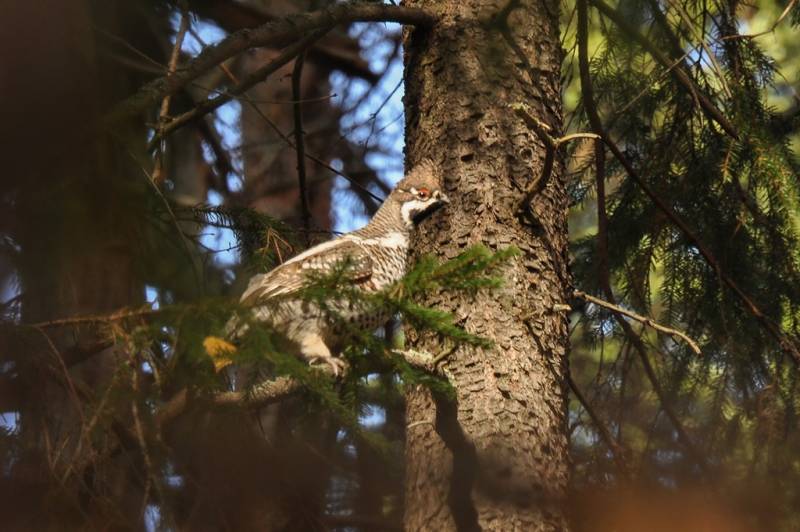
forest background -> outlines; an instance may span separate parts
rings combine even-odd
[[[242,30],[277,24],[291,13],[334,13],[327,2],[160,1],[86,2],[2,6],[3,115],[7,116],[0,232],[0,298],[2,309],[0,384],[0,505],[13,528],[236,529],[396,529],[415,521],[408,484],[406,393],[417,384],[447,395],[440,379],[372,354],[342,383],[319,379],[285,357],[258,358],[272,340],[257,337],[236,362],[241,369],[216,371],[203,340],[221,331],[249,277],[314,244],[363,225],[403,173],[410,119],[402,103],[407,86],[423,91],[404,75],[404,43],[435,25],[436,7],[422,4],[420,12],[381,11],[370,18],[342,16],[334,30],[309,31],[216,61],[178,90],[146,93],[153,79],[174,76],[211,46]],[[488,65],[512,63],[534,81],[549,74],[512,43],[529,29],[513,18],[524,11],[556,26],[563,59],[557,81],[563,104],[551,104],[564,124],[549,123],[530,102],[496,102],[528,132],[536,153],[511,153],[540,169],[554,156],[540,186],[565,192],[569,232],[568,362],[558,383],[566,392],[563,434],[569,446],[569,487],[559,509],[574,529],[792,530],[800,526],[800,434],[798,430],[797,366],[800,361],[800,200],[798,183],[800,48],[797,2],[579,1],[498,3],[480,16],[493,45],[480,48]],[[450,271],[450,289],[465,279],[490,285],[498,266],[476,251],[467,267]],[[248,395],[265,374],[301,379],[305,385],[299,394]],[[419,311],[418,325],[460,345],[477,342]],[[405,301],[425,301],[426,282],[440,271],[430,263]],[[519,173],[518,197],[531,193],[530,174]],[[458,254],[427,242],[425,250],[451,260]],[[471,154],[438,154],[468,168]],[[385,351],[362,337],[354,352]],[[395,322],[381,335],[397,343],[401,327]],[[454,524],[465,527],[457,505],[450,504]],[[422,230],[437,231],[443,222],[438,218]]]

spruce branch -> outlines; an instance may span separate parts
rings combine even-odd
[[[715,105],[711,100],[696,84],[683,67],[672,67],[669,57],[660,50],[646,37],[639,32],[616,10],[601,0],[589,0],[595,8],[641,46],[660,64],[671,72],[676,81],[684,87],[696,100],[708,118],[719,124],[726,133],[736,139],[740,138],[737,130]]]
[[[582,95],[588,119],[594,133],[600,136],[605,143],[625,167],[631,177],[660,208],[672,210],[649,187],[637,174],[605,132],[595,104],[593,86],[589,71],[588,50],[588,11],[587,0],[577,0],[577,31],[578,53]],[[703,470],[707,470],[707,462],[684,427],[680,419],[673,409],[656,375],[648,356],[646,346],[627,321],[619,313],[613,313],[614,318],[636,350],[646,375],[663,409],[673,426],[684,449]],[[604,183],[599,183],[598,221],[600,228],[599,236],[600,242],[601,258],[607,261],[607,232],[604,225],[606,221],[605,214]],[[609,302],[616,305],[615,297],[611,287],[609,271],[605,261],[599,271],[599,283]],[[595,147],[598,166],[597,180],[604,180],[604,157],[601,157],[600,143],[598,140]]]
[[[431,257],[424,257],[406,277],[387,289],[374,294],[365,294],[351,288],[352,261],[341,261],[329,275],[309,277],[307,285],[298,296],[314,302],[331,320],[341,320],[355,351],[365,349],[370,353],[383,355],[405,382],[424,385],[446,395],[453,393],[439,364],[460,346],[469,345],[484,348],[492,345],[486,339],[468,332],[456,324],[453,316],[447,312],[418,304],[412,299],[421,292],[438,289],[472,291],[500,286],[501,279],[493,274],[493,269],[519,252],[513,247],[493,253],[483,246],[474,246],[452,260],[440,262]],[[360,430],[352,409],[343,404],[329,376],[310,367],[294,355],[281,352],[277,338],[280,334],[268,325],[255,321],[249,308],[236,308],[237,318],[248,328],[235,352],[225,352],[235,363],[262,365],[266,362],[272,375],[242,390],[216,390],[203,384],[182,386],[159,405],[152,414],[154,424],[159,431],[181,415],[193,404],[220,407],[238,406],[256,409],[306,391],[355,432]],[[73,317],[36,324],[37,331],[47,327],[107,324],[130,338],[136,337],[136,347],[130,347],[132,360],[141,355],[150,341],[163,342],[163,330],[190,315],[198,322],[180,334],[193,337],[179,343],[177,337],[171,342],[173,351],[182,345],[180,352],[173,352],[168,366],[152,368],[160,373],[174,368],[175,361],[182,360],[194,365],[192,353],[208,352],[208,336],[202,343],[193,339],[195,332],[207,331],[208,323],[218,323],[221,328],[229,315],[231,305],[215,300],[185,305],[166,305],[160,308],[123,309],[109,314]],[[336,304],[368,305],[376,311],[387,309],[392,314],[399,314],[418,330],[436,335],[451,344],[436,355],[399,350],[392,351],[369,331],[362,330],[338,316]],[[137,426],[124,431],[143,453],[142,419],[137,419]],[[202,210],[203,214],[219,216],[221,222],[229,222],[226,211]],[[124,333],[127,320],[134,320],[132,333]],[[150,364],[159,364],[155,357],[149,357]],[[280,304],[279,298],[266,304]],[[206,358],[202,366],[211,367]],[[358,436],[368,439],[373,437],[365,434]],[[145,413],[140,410],[135,413],[141,417]],[[373,442],[380,447],[386,442]],[[207,374],[217,380],[212,371]]]
[[[791,355],[796,363],[800,363],[800,348],[795,340],[783,333],[779,325],[773,322],[744,290],[722,268],[720,263],[711,251],[669,204],[656,193],[637,171],[632,164],[606,132],[597,112],[589,69],[588,58],[588,15],[587,0],[578,0],[578,30],[577,34],[579,53],[579,63],[583,101],[593,132],[601,137],[602,141],[609,149],[631,178],[657,207],[681,232],[690,243],[697,248],[699,253],[722,281],[737,297],[745,308],[770,335],[777,341],[781,348]],[[614,303],[609,285],[604,287],[605,295]],[[594,5],[602,4],[602,0],[591,0]]]

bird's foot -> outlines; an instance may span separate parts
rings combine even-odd
[[[309,365],[326,373],[330,373],[337,378],[346,374],[349,369],[349,365],[346,360],[330,356],[315,356],[309,358],[308,361]]]

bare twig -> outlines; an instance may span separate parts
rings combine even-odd
[[[306,179],[305,148],[303,125],[302,99],[302,89],[301,85],[304,60],[304,54],[300,53],[296,58],[291,80],[293,104],[295,150],[297,158],[297,173],[302,216],[305,233],[306,245],[310,246],[310,234],[311,214],[309,206]]]
[[[722,40],[748,39],[752,39],[774,32],[777,27],[795,6],[798,0],[791,0],[775,22],[766,30],[755,34],[735,35],[731,35],[723,37]]]
[[[582,132],[584,133],[576,133],[568,134],[556,139],[556,146],[559,147],[563,144],[570,141],[574,140],[583,139],[600,139],[600,136],[594,133]]]
[[[168,120],[171,95],[167,94],[163,98],[160,109],[158,121],[159,134],[157,135],[160,139],[155,157],[152,178],[157,185],[163,180],[163,153],[164,147],[162,131]],[[167,78],[169,79],[175,75],[178,61],[185,36],[188,29],[190,20],[186,0],[180,1],[181,9],[181,18],[168,65]]]
[[[223,147],[220,135],[209,119],[205,118],[197,122],[197,129],[213,153],[214,157],[214,162],[218,175],[218,182],[216,183],[220,190],[227,194],[230,193],[227,176],[232,173],[241,179],[243,178],[234,167],[232,162],[228,154]]]
[[[104,392],[94,407],[94,413],[87,423],[82,424],[81,430],[84,438],[90,442],[91,435],[95,427],[103,414],[107,413],[107,405],[112,396],[112,392],[116,392],[115,387],[123,372],[124,365],[119,365],[115,370]]]
[[[282,47],[318,29],[346,23],[375,21],[386,22],[396,22],[430,28],[436,21],[437,17],[427,10],[374,3],[343,3],[321,10],[288,16],[252,29],[246,29],[235,32],[214,46],[206,49],[172,76],[166,76],[148,83],[135,94],[119,104],[105,117],[104,122],[108,125],[140,114],[167,95],[173,95],[188,84],[227,59],[253,47]]]
[[[326,162],[318,157],[309,153],[305,153],[305,157],[333,173],[342,177],[348,181],[351,185],[380,203],[384,200],[370,191],[363,185],[349,176],[334,168]],[[284,133],[280,129],[276,124],[255,105],[248,101],[251,107],[280,138],[291,148],[296,149],[294,142]]]
[[[85,425],[85,416],[81,401],[75,384],[59,350],[58,350],[53,342],[40,326],[32,326],[44,339],[49,349],[56,361],[62,373],[62,377],[79,417],[81,421],[81,425]]]
[[[551,175],[556,152],[564,143],[578,139],[596,139],[600,137],[593,133],[579,133],[569,134],[559,138],[553,138],[550,133],[551,127],[543,123],[531,114],[528,106],[522,103],[515,103],[510,106],[514,113],[523,120],[528,128],[535,132],[544,145],[546,150],[545,157],[539,177],[531,182],[521,203],[519,210],[526,209],[534,197],[546,188]]]
[[[620,473],[625,477],[629,476],[630,470],[625,460],[626,456],[625,450],[617,440],[613,436],[577,386],[569,370],[566,373],[567,382],[571,390],[588,415],[597,430],[600,437],[611,452],[614,461]]]
[[[371,115],[371,120],[370,131],[367,137],[364,141],[363,146],[362,158],[365,157],[370,143],[373,136],[376,133],[375,128],[377,121],[377,117],[397,92],[404,84],[404,80],[400,79],[394,87],[383,100],[381,104],[377,107]],[[381,133],[388,125],[377,131],[377,133]]]
[[[146,471],[146,475],[145,490],[142,503],[142,513],[144,513],[148,500],[150,487],[153,486],[160,500],[164,500],[160,487],[160,483],[150,455],[137,402],[139,389],[138,368],[134,367],[132,375],[132,385],[133,397],[131,401],[131,411],[133,420],[134,430],[139,448],[140,448]]]
[[[52,320],[30,324],[30,326],[37,328],[49,328],[63,326],[104,323],[124,320],[130,318],[148,316],[160,313],[165,309],[154,309],[150,307],[144,307],[137,309],[124,308],[109,314],[102,314],[79,316]]]
[[[198,269],[192,249],[192,246],[187,236],[181,227],[176,217],[168,199],[157,185],[153,178],[141,164],[139,164],[141,170],[146,180],[163,204],[166,211],[179,235],[188,260],[192,266],[192,270],[197,286],[202,286],[202,276]],[[128,150],[128,154],[135,162],[139,162],[136,156]]]
[[[640,322],[654,329],[672,336],[677,337],[684,341],[697,355],[701,355],[701,349],[697,343],[682,331],[661,325],[652,319],[593,296],[579,290],[574,290],[573,295],[578,298],[616,312]]]
[[[150,72],[156,72],[159,74],[163,74],[167,69],[162,63],[151,57],[141,50],[133,45],[127,40],[100,27],[92,25],[92,29],[100,35],[121,46],[132,53],[146,64]],[[111,48],[107,46],[103,46],[102,49]]]
[[[159,138],[172,133],[186,124],[215,110],[235,98],[243,94],[257,84],[264,81],[272,74],[295,58],[329,31],[332,27],[326,27],[313,32],[309,35],[285,48],[275,59],[254,71],[227,91],[220,94],[213,98],[204,100],[190,110],[177,117],[168,123],[151,142],[157,142]],[[225,69],[226,74],[229,74],[229,70]]]

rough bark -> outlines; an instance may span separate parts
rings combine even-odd
[[[449,357],[446,368],[457,395],[456,402],[434,397],[425,389],[414,389],[407,396],[406,496],[405,525],[408,530],[562,530],[567,527],[561,506],[568,477],[565,395],[567,324],[565,315],[554,310],[554,305],[565,303],[568,286],[567,259],[566,196],[561,179],[562,165],[558,161],[544,190],[533,198],[529,217],[518,217],[517,208],[529,183],[539,177],[544,158],[544,146],[506,106],[522,101],[534,108],[538,119],[559,131],[561,123],[559,75],[561,56],[558,34],[558,2],[547,0],[513,2],[508,22],[511,46],[495,16],[507,2],[443,0],[406,2],[409,6],[434,8],[443,18],[432,30],[416,30],[406,35],[406,84],[407,164],[429,157],[441,164],[445,175],[445,188],[453,203],[425,225],[412,246],[419,252],[453,258],[468,245],[482,243],[496,250],[513,244],[523,252],[504,269],[505,287],[471,296],[432,293],[426,302],[453,312],[467,330],[491,339],[496,345],[486,350],[462,348]],[[434,338],[415,338],[412,347],[439,350]]]

